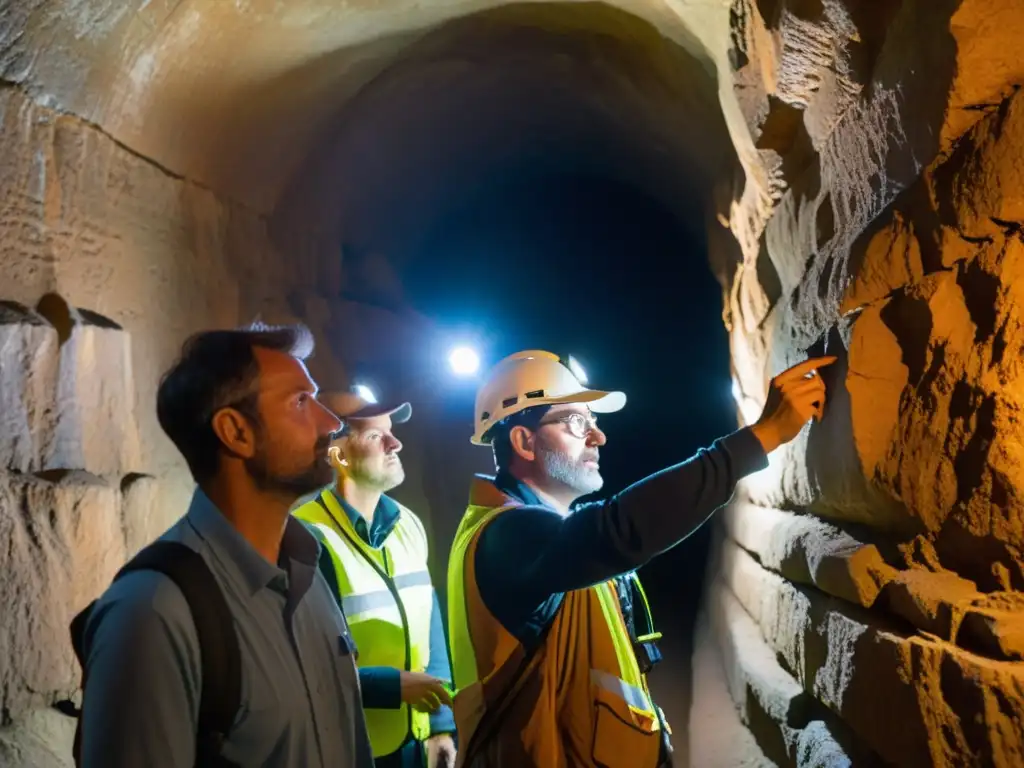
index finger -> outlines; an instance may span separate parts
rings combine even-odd
[[[439,699],[441,703],[450,706],[452,703],[451,695],[446,684],[442,681],[438,681],[436,685],[433,688],[433,692]]]
[[[832,364],[838,359],[834,356],[825,356],[827,357],[811,358],[788,369],[779,375],[778,380],[785,381],[805,376],[815,370]]]

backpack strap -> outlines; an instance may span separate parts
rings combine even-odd
[[[119,571],[115,579],[133,571],[150,570],[159,572],[170,578],[182,592],[190,608],[199,639],[202,681],[196,747],[196,764],[203,766],[228,766],[220,754],[226,736],[233,726],[241,705],[241,654],[232,614],[219,584],[201,555],[184,544],[166,541],[156,541],[143,549]]]

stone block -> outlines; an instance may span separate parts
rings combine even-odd
[[[0,303],[0,347],[3,351],[0,380],[0,465],[19,472],[62,471],[85,471],[98,476],[116,477],[138,471],[141,463],[139,438],[135,414],[135,389],[130,336],[115,323],[92,311],[69,307],[61,297],[51,293],[41,301],[37,312],[12,302]]]
[[[958,644],[992,658],[1016,661],[1024,661],[1024,593],[1016,592],[994,593],[976,601],[964,614],[957,639]]]
[[[840,717],[863,744],[888,763],[904,766],[961,766],[965,755],[974,756],[972,764],[1010,768],[1024,761],[1024,669],[1019,664],[991,661],[940,641],[903,634],[880,616],[827,596],[811,588],[801,588],[762,568],[751,556],[727,539],[723,545],[721,568],[722,578],[760,628],[762,635],[787,671],[810,693]]]
[[[27,475],[0,474],[0,551],[7,553],[4,563],[4,577],[0,582],[0,605],[4,606],[5,619],[0,626],[0,658],[17,661],[0,665],[0,708],[6,724],[33,710],[70,697],[80,684],[79,668],[70,645],[69,624],[73,616],[106,588],[115,572],[126,559],[118,490],[92,476],[72,472],[51,482]]]
[[[960,0],[950,22],[950,31],[956,41],[957,68],[950,91],[947,114],[941,137],[943,147],[949,147],[976,122],[997,109],[999,104],[1024,82],[1024,58],[1018,45],[1024,37],[1024,18],[1018,0]]]
[[[745,725],[751,727],[753,709],[776,723],[791,724],[806,722],[809,698],[805,691],[778,663],[772,650],[766,645],[756,624],[728,589],[716,580],[707,591],[706,610],[721,656],[731,696]]]
[[[990,114],[971,128],[959,141],[947,160],[934,170],[934,188],[939,216],[944,223],[955,228],[963,237],[978,238],[998,236],[1008,223],[1021,224],[1024,220],[1024,161],[1021,157],[1024,146],[1024,94],[1017,90],[1013,95],[994,106]]]
[[[984,600],[975,583],[941,567],[937,560],[927,566],[911,562],[907,568],[898,568],[885,561],[877,545],[864,543],[838,527],[811,514],[797,514],[738,501],[728,506],[721,517],[731,539],[757,557],[760,564],[793,582],[813,586],[828,594],[864,608],[875,607],[923,631],[952,642],[966,610]],[[893,556],[896,547],[886,546]]]
[[[43,469],[47,438],[55,434],[53,393],[57,379],[58,336],[56,330],[38,313],[17,303],[0,301],[0,410],[0,467],[19,472],[35,472]]]
[[[863,543],[839,528],[811,514],[798,514],[738,501],[727,507],[722,516],[730,537],[748,551],[754,553],[763,566],[799,583],[813,585],[827,593],[864,607],[871,607],[884,584],[895,575],[895,570],[885,562],[876,546]]]
[[[689,765],[702,768],[776,768],[776,764],[764,755],[753,736],[742,724],[728,690],[723,664],[706,615],[702,612],[697,616],[692,661],[692,690],[698,693],[692,699],[689,723]]]
[[[99,476],[120,476],[141,470],[139,438],[135,417],[135,388],[130,335],[114,322],[94,312],[70,307],[58,295],[50,294],[40,302],[40,312],[48,317],[61,337],[56,394],[57,423],[54,438],[48,446],[44,470],[83,470]]]
[[[893,572],[885,585],[876,606],[892,615],[905,619],[914,627],[946,641],[955,641],[959,625],[968,607],[976,600],[982,598],[974,583],[948,571],[935,572],[922,568],[912,568]]]
[[[31,712],[17,722],[0,729],[0,768],[74,768],[72,754],[75,726],[75,721],[53,709],[38,709]]]
[[[157,513],[158,509],[158,497],[161,485],[158,479],[145,474],[131,474],[121,480],[121,490],[122,520],[126,555],[129,559],[144,546],[162,534],[167,526]]]

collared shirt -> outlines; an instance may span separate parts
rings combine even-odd
[[[400,516],[400,511],[396,502],[386,495],[382,494],[374,512],[372,522],[368,525],[366,519],[339,494],[335,492],[335,497],[342,507],[359,536],[371,547],[379,550],[384,544],[397,523]]]
[[[382,494],[375,510],[371,524],[335,490],[334,494],[361,539],[374,549],[381,549],[394,529],[401,514],[398,504],[386,495]],[[401,706],[401,687],[399,670],[387,667],[363,667],[359,671],[363,692],[363,705],[369,708],[393,709]],[[439,604],[435,592],[431,617],[430,642],[430,658],[426,672],[441,679],[451,682],[452,677],[446,639]],[[430,716],[431,734],[455,733],[454,717],[449,706],[443,706]]]
[[[235,621],[242,661],[242,705],[222,751],[223,757],[239,765],[272,768],[372,768],[373,761],[361,705],[358,681],[347,625],[317,567],[319,545],[297,520],[287,519],[278,566],[268,563],[225,518],[202,491],[196,490],[189,511],[160,538],[183,543],[201,554],[220,585]],[[136,571],[119,578],[98,601],[84,632],[87,683],[83,707],[83,761],[86,768],[193,768],[201,680],[200,653],[196,628],[183,595],[168,577],[154,571]]]

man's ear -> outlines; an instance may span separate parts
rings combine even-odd
[[[249,420],[239,411],[230,407],[221,409],[215,413],[211,421],[212,429],[227,451],[242,459],[252,458],[256,453],[256,434]]]
[[[512,428],[509,433],[509,440],[514,453],[525,461],[532,461],[536,458],[535,447],[535,436],[530,430],[520,424]]]
[[[334,442],[328,449],[328,456],[332,464],[337,469],[343,469],[347,467],[349,463],[344,450],[345,444],[345,440],[341,439]]]

